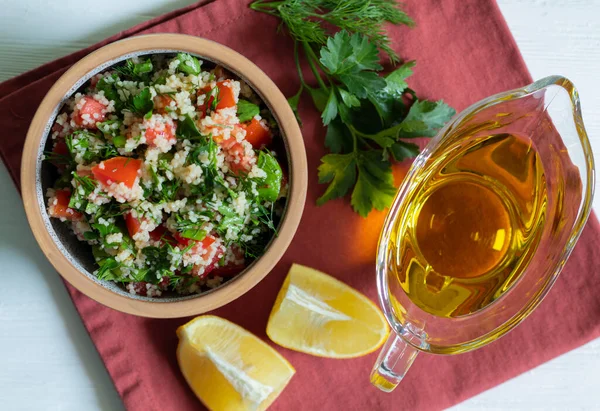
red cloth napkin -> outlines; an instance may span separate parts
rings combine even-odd
[[[402,384],[391,394],[382,393],[370,385],[368,376],[377,354],[350,360],[333,360],[314,357],[275,346],[297,369],[297,374],[271,409],[279,410],[440,409],[464,400],[597,337],[600,333],[600,281],[595,274],[600,266],[600,226],[593,215],[557,284],[535,313],[517,329],[495,343],[471,353],[449,357],[420,355]],[[408,59],[417,59],[416,73],[410,80],[411,86],[430,99],[442,98],[459,110],[488,95],[527,84],[531,78],[494,0],[420,0],[407,5],[407,11],[417,22],[417,28],[393,27],[391,33],[395,48]],[[90,48],[50,63],[0,85],[0,152],[17,186],[22,145],[31,118],[45,93],[66,68],[96,47],[121,38],[141,33],[175,32],[191,34],[215,40],[237,50],[256,63],[275,81],[286,95],[294,93],[298,86],[292,55],[292,41],[287,37],[277,33],[278,21],[272,17],[252,11],[238,0],[218,0],[208,4],[192,6],[133,28]],[[314,202],[325,188],[317,183],[316,170],[324,150],[324,132],[318,115],[307,100],[300,109],[304,123],[303,132],[309,160],[309,191],[302,222],[289,250],[269,276],[244,296],[213,313],[234,321],[266,341],[265,329],[268,316],[276,295],[291,264],[297,262],[328,272],[375,299],[374,252],[384,213],[372,213],[366,220],[353,213],[347,201],[335,201],[318,208]],[[190,319],[159,320],[139,318],[114,311],[89,299],[67,285],[74,302],[127,408],[133,410],[189,410],[202,408],[178,370],[175,355],[177,341],[175,329]],[[404,164],[396,170],[400,176],[406,168]]]

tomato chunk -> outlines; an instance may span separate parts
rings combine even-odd
[[[57,140],[53,148],[53,153],[63,156],[68,156],[70,153],[67,145],[63,139],[58,139],[60,140]]]
[[[172,123],[167,122],[160,126],[159,127],[147,128],[145,132],[146,143],[154,147],[156,138],[162,138],[171,143],[176,142],[176,138],[174,134],[174,127]]]
[[[96,129],[96,122],[102,122],[106,119],[105,109],[106,111],[106,106],[93,98],[88,96],[84,96],[78,105],[79,109],[75,109],[72,114],[72,119],[78,126],[90,129]]]
[[[137,233],[140,231],[141,223],[141,221],[136,218],[130,213],[126,213],[124,216],[125,221],[128,231],[129,235],[132,237]]]
[[[264,126],[259,120],[253,118],[250,123],[246,123],[241,125],[242,128],[246,130],[246,140],[252,145],[254,149],[259,149],[270,144],[272,140],[272,135],[269,129]]]
[[[210,266],[205,269],[205,274],[209,273],[213,276],[228,277],[232,277],[238,274],[246,268],[244,257],[244,252],[238,247],[234,247],[231,251],[235,257],[233,261],[229,261],[227,265],[221,266],[218,265],[220,259],[216,258]]]
[[[168,111],[165,108],[170,107],[171,102],[175,100],[170,96],[165,94],[161,94],[154,97],[153,101],[154,103],[154,109],[158,112],[162,114],[164,114]]]
[[[225,251],[224,247],[221,244],[217,249],[211,261],[206,265],[198,265],[194,266],[192,270],[192,274],[201,278],[205,278],[217,268],[221,256]]]
[[[137,178],[142,162],[142,160],[125,157],[115,157],[104,161],[92,168],[92,172],[96,180],[107,186],[113,183],[122,183],[127,187],[132,188]]]
[[[172,246],[176,246],[177,242],[173,237],[169,231],[168,232],[167,228],[162,225],[161,225],[149,233],[150,237],[153,241],[163,241],[171,245]]]
[[[210,247],[216,240],[213,236],[209,235],[204,238],[203,240],[199,241],[194,240],[183,237],[180,233],[174,233],[173,236],[175,240],[185,248],[192,244],[196,243],[201,244],[203,249]],[[192,249],[192,251],[197,251],[197,247],[195,245]]]
[[[175,246],[177,243],[169,231],[162,225],[160,225],[148,234],[153,241],[163,241],[170,244],[171,246]],[[141,226],[142,220],[136,218],[130,213],[126,213],[124,216],[126,225],[130,236],[132,237],[136,234],[141,230]]]
[[[213,140],[221,146],[226,155],[225,159],[229,168],[234,174],[238,175],[242,173],[247,173],[251,170],[254,152],[247,153],[242,143],[235,138],[231,137],[225,140],[218,138],[218,136],[214,136]]]
[[[60,218],[64,218],[73,221],[81,219],[82,215],[81,213],[71,208],[69,208],[69,204],[71,196],[71,191],[67,189],[61,190],[55,190],[55,197],[51,201],[48,211],[51,217]]]
[[[219,90],[219,100],[216,107],[217,110],[236,106],[234,92],[231,87],[226,86],[224,81],[216,83]]]

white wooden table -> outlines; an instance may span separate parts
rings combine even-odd
[[[4,168],[0,167],[0,285],[0,410],[121,410],[123,406],[57,274],[43,256],[28,228],[21,201]],[[130,26],[189,3],[193,0],[147,0],[143,2],[116,0],[0,0],[0,82],[43,63],[94,43]],[[579,88],[586,124],[597,157],[600,161],[600,4],[600,0],[499,0],[501,8],[534,77],[538,78],[551,74],[561,74],[570,78]],[[600,409],[600,341],[595,341],[459,405],[454,409]],[[595,201],[595,209],[600,211],[600,194]]]

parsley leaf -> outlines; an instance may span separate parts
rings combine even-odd
[[[117,226],[113,225],[115,224],[110,224],[106,225],[98,223],[94,223],[90,225],[93,228],[99,233],[100,237],[105,237],[110,234],[119,233],[120,233],[120,231]]]
[[[340,118],[336,118],[328,125],[325,140],[325,146],[330,149],[331,152],[336,153],[348,152],[352,150],[352,137],[346,125],[342,122]]]
[[[332,89],[330,92],[327,102],[322,113],[322,119],[324,125],[328,125],[338,114],[338,102],[335,91]]]
[[[319,112],[323,112],[327,103],[329,96],[329,92],[319,88],[314,88],[306,87],[312,99],[315,106]]]
[[[375,141],[384,148],[390,147],[397,138],[434,137],[441,127],[454,116],[455,110],[447,105],[443,101],[433,102],[424,100],[413,103],[406,117],[401,123],[373,134],[365,133],[355,130],[359,136]]]
[[[128,79],[137,81],[146,82],[149,80],[149,73],[153,71],[153,66],[149,58],[139,63],[135,63],[132,59],[128,59],[126,62],[121,65],[118,65],[112,68],[115,71],[125,78]]]
[[[186,114],[183,121],[179,121],[177,126],[176,133],[177,137],[184,139],[193,139],[202,136],[196,125],[194,120],[190,116],[189,114]]]
[[[389,149],[391,154],[395,161],[402,161],[408,158],[416,157],[419,153],[419,148],[416,144],[400,141],[396,141]]]
[[[351,203],[355,211],[359,213],[361,216],[366,217],[373,207],[377,210],[382,210],[390,206],[395,196],[396,190],[390,164],[382,159],[383,153],[378,150],[362,151],[358,156],[357,160],[358,172],[358,178],[351,197]]]
[[[97,261],[99,268],[95,273],[99,280],[103,280],[110,281],[114,281],[118,279],[118,277],[115,272],[120,266],[120,263],[116,261],[115,257],[108,257]]]
[[[338,91],[344,104],[349,108],[358,107],[361,105],[360,100],[354,95],[350,93],[342,88],[338,88]]]
[[[374,72],[360,71],[362,72],[351,73],[347,73],[339,76],[339,78],[346,86],[350,92],[360,98],[366,98],[370,93],[385,87],[386,83],[384,79],[380,77]]]
[[[408,86],[406,79],[413,74],[412,68],[416,65],[416,61],[409,61],[400,67],[389,74],[385,77],[386,85],[383,91],[387,94],[391,95],[398,98],[401,97],[404,92]]]
[[[154,104],[151,95],[150,89],[147,86],[136,95],[132,98],[130,102],[129,109],[133,112],[144,116],[148,113],[151,113],[154,108]]]
[[[109,76],[105,76],[100,79],[96,84],[96,90],[104,92],[104,96],[110,101],[115,101],[115,109],[118,113],[123,107],[123,104],[117,90],[116,82],[119,81],[119,76],[113,73]]]
[[[317,199],[317,204],[321,205],[330,200],[345,196],[346,194],[356,181],[356,161],[354,152],[347,154],[330,154],[321,158],[321,164],[318,170],[319,183],[330,183],[323,195]]]
[[[272,202],[276,201],[280,193],[283,174],[281,167],[275,157],[265,150],[266,151],[260,151],[258,156],[257,163],[258,168],[259,168],[265,172],[265,177],[259,179],[257,189],[259,198],[268,201]]]
[[[152,267],[152,270],[140,270],[135,277],[136,281],[143,281],[156,284],[160,282],[163,276],[171,277],[175,274],[170,270],[171,262],[170,252],[176,251],[179,249],[171,247],[167,242],[166,244],[160,247],[153,246],[149,246],[142,249],[142,253],[145,255],[148,266]]]
[[[239,99],[237,106],[237,113],[240,123],[251,121],[254,116],[258,115],[260,111],[258,106],[246,100]],[[297,102],[296,107],[297,109]]]
[[[441,100],[436,102],[424,100],[422,101],[416,101],[411,107],[405,119],[400,124],[400,131],[399,135],[406,138],[415,137],[431,137],[435,136],[440,128],[456,114],[455,110],[451,107],[447,105]]]
[[[244,218],[238,214],[230,206],[224,205],[218,206],[218,210],[222,217],[217,227],[217,231],[222,238],[229,238],[232,236],[237,237],[242,230],[244,225]]]
[[[367,38],[358,34],[350,35],[345,31],[340,31],[327,40],[327,45],[320,50],[321,57],[320,61],[327,73],[338,78],[341,82],[345,84],[349,92],[360,98],[366,98],[368,93],[386,87],[386,81],[371,70],[381,70],[382,68],[378,62],[379,58],[377,47],[373,44],[369,42]],[[348,97],[345,101],[350,101]]]
[[[95,190],[97,182],[93,179],[88,176],[82,176],[78,175],[74,170],[71,175],[74,186],[68,207],[74,209],[81,211],[85,211],[88,204],[87,196]]]
[[[302,123],[298,110],[299,101],[303,91],[303,90],[302,86],[299,91],[293,96],[287,99],[290,106],[300,126],[302,126]],[[239,108],[238,106],[238,110],[239,112]]]
[[[320,61],[328,70],[329,74],[336,75],[340,75],[346,73],[356,73],[363,70],[381,70],[382,66],[379,63],[379,53],[376,45],[372,43],[365,37],[357,33],[351,35],[346,31],[340,31],[333,36],[327,39],[327,46],[322,48]]]
[[[177,68],[178,71],[188,74],[196,75],[200,74],[201,70],[201,62],[197,58],[186,53],[178,53],[176,58],[180,61],[180,63]]]
[[[136,78],[143,79],[145,74],[152,72],[153,68],[153,66],[151,61],[149,58],[144,61],[140,63],[134,64],[133,69],[133,74]]]
[[[206,231],[196,227],[197,228],[192,228],[184,229],[181,233],[182,237],[198,241],[203,241],[207,234]]]

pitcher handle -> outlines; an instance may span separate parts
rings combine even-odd
[[[393,391],[409,370],[419,351],[408,344],[399,336],[396,333],[392,332],[382,349],[374,366],[371,373],[370,378],[371,383],[382,391],[387,392]]]

